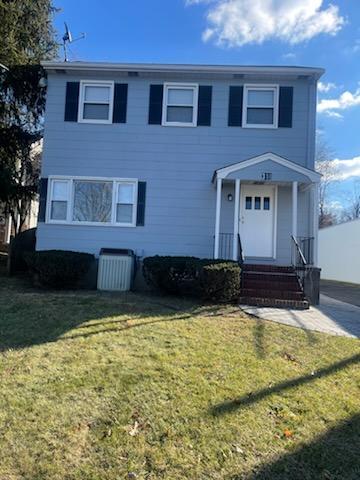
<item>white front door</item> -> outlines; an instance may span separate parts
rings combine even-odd
[[[275,218],[276,214],[275,210],[276,192],[276,187],[267,185],[247,185],[241,184],[240,213],[240,220],[239,231],[241,239],[243,251],[245,257],[254,257],[271,258],[275,257],[274,247],[275,237]]]

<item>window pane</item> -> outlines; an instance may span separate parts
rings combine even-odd
[[[187,105],[193,105],[193,97],[194,93],[193,89],[170,89],[172,88],[168,89],[168,104],[170,105],[174,104]]]
[[[112,182],[106,182],[74,181],[74,196],[73,219],[75,221],[98,222],[111,222],[112,194]]]
[[[268,125],[266,124],[272,125],[273,123],[273,109],[261,108],[248,108],[247,111],[247,123],[250,124],[255,124],[264,125],[262,124]]]
[[[51,219],[54,220],[66,220],[67,214],[67,202],[65,201],[52,201],[51,204]]]
[[[110,87],[90,86],[86,86],[85,89],[85,93],[84,97],[85,101],[90,102],[96,103],[97,102],[109,102],[110,98]]]
[[[105,104],[94,104],[86,103],[88,104],[84,104],[84,108],[83,117],[85,119],[106,120],[108,120],[109,116],[109,105]]]
[[[66,181],[53,181],[52,198],[54,200],[68,201],[68,186],[70,184]]]
[[[193,119],[193,108],[191,107],[168,107],[167,110],[167,122],[175,122],[188,123],[192,123]]]
[[[245,207],[247,210],[252,209],[252,198],[251,196],[247,196],[246,199],[246,205]]]
[[[133,219],[132,217],[133,215],[133,205],[125,204],[117,204],[116,221],[116,222],[121,223],[132,223]]]
[[[263,209],[266,210],[270,210],[270,198],[268,197],[264,197],[264,204]]]
[[[274,91],[270,90],[266,91],[267,90],[249,90],[248,93],[248,106],[266,106],[273,107],[274,103]]]
[[[261,206],[261,197],[255,197],[255,199],[254,206],[255,210],[260,210]]]
[[[122,184],[118,185],[118,194],[117,199],[118,203],[127,204],[132,204],[134,201],[134,185],[132,184]]]

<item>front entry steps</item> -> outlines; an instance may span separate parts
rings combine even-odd
[[[293,267],[289,266],[257,265],[245,264],[242,267],[242,274],[240,304],[244,304],[254,306],[299,309],[309,309],[309,303],[306,299]]]

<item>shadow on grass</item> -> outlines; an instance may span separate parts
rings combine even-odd
[[[19,278],[0,276],[0,352],[10,349],[16,349],[61,340],[69,340],[81,337],[89,337],[97,334],[127,330],[170,321],[190,320],[199,316],[208,316],[215,317],[222,315],[221,307],[214,305],[202,305],[194,301],[148,294],[139,295],[131,293],[104,293],[93,291],[55,291],[35,289],[25,277]]]
[[[293,452],[285,454],[270,464],[263,465],[247,476],[233,476],[230,480],[345,480],[358,480],[360,477],[360,414],[357,414],[336,426],[314,440],[312,442],[298,448]]]
[[[264,344],[265,330],[265,321],[260,319],[256,317],[253,317],[253,318],[255,322],[254,329],[254,342],[255,350],[257,355],[260,359],[264,359],[266,355],[265,342]]]
[[[285,382],[280,383],[268,388],[265,388],[253,393],[252,392],[239,398],[221,403],[211,407],[210,412],[214,415],[220,415],[230,413],[240,408],[249,406],[275,393],[280,393],[295,387],[298,387],[318,379],[325,377],[345,368],[349,366],[354,365],[360,362],[360,354],[357,354],[314,372]]]

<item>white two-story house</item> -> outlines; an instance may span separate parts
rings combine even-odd
[[[140,259],[152,255],[187,255],[210,258],[243,259],[246,265],[257,265],[258,270],[278,272],[300,260],[311,266],[317,266],[318,196],[319,174],[314,171],[316,104],[317,81],[323,73],[323,69],[300,67],[173,65],[66,62],[44,62],[48,80],[39,222],[37,236],[37,250],[59,249],[98,253],[104,247],[133,249]]]

